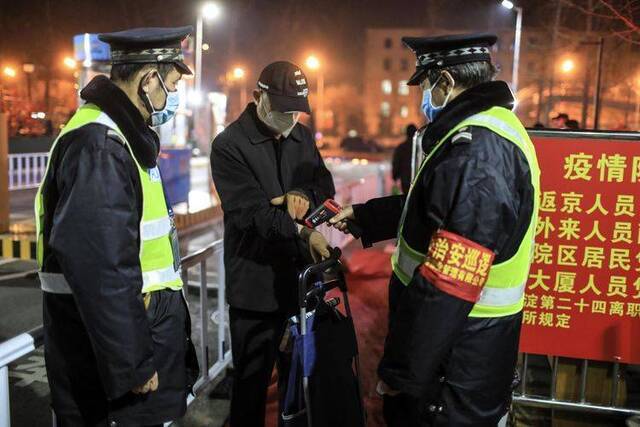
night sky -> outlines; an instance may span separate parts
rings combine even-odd
[[[205,42],[210,44],[212,49],[204,54],[204,84],[211,89],[216,88],[216,79],[232,66],[241,65],[249,70],[249,82],[254,82],[261,67],[274,60],[286,59],[299,63],[310,52],[318,54],[326,61],[326,77],[329,84],[339,81],[360,84],[364,30],[371,27],[418,27],[463,28],[472,31],[483,31],[498,27],[507,28],[514,25],[514,15],[499,6],[498,0],[395,0],[391,1],[373,0],[228,0],[219,2],[224,9],[222,17],[214,22],[205,24]],[[24,62],[31,62],[45,66],[49,63],[58,67],[64,56],[73,54],[71,39],[74,34],[89,32],[106,32],[141,26],[171,26],[194,24],[199,2],[180,0],[0,0],[0,26],[4,35],[0,38],[0,60],[18,65]],[[547,18],[554,2],[537,0],[523,0],[518,3],[526,7],[525,26]]]

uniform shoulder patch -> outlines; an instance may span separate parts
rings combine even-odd
[[[467,126],[460,129],[451,137],[451,143],[456,145],[466,143],[471,143],[472,141],[472,133],[471,128]]]

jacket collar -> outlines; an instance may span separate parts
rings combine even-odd
[[[514,98],[512,93],[507,84],[503,81],[492,81],[478,85],[466,90],[448,104],[444,108],[433,123],[427,126],[422,142],[423,150],[428,153],[430,148],[450,131],[454,127],[466,118],[496,106],[504,107],[510,110],[513,108]]]
[[[274,133],[258,118],[256,104],[252,102],[248,104],[246,108],[239,118],[239,122],[245,134],[253,145],[276,139]],[[284,141],[292,140],[298,142],[302,142],[303,138],[300,124],[296,124],[296,125],[288,136]]]
[[[146,168],[151,168],[155,167],[160,148],[159,138],[155,131],[146,124],[140,112],[121,89],[105,76],[100,75],[94,78],[80,93],[82,99],[89,103],[95,104],[117,124],[127,140],[138,162]]]

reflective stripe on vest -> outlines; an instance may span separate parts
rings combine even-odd
[[[433,155],[445,141],[461,128],[469,126],[478,126],[487,128],[518,146],[525,156],[531,172],[531,182],[534,189],[534,207],[528,229],[515,254],[509,259],[491,267],[489,277],[469,317],[499,317],[514,314],[522,310],[525,287],[532,258],[538,207],[540,173],[534,148],[523,126],[512,112],[502,107],[495,107],[486,111],[467,118],[446,134],[424,160],[416,177],[420,174]],[[392,258],[392,265],[394,273],[405,285],[409,284],[417,267],[424,262],[425,255],[409,246],[402,236],[403,228],[409,205],[408,201],[416,181],[414,179],[405,204],[399,230],[397,247]]]
[[[139,225],[140,247],[139,256],[143,285],[141,293],[145,293],[167,288],[177,290],[181,289],[183,285],[179,270],[175,271],[170,235],[173,229],[172,221],[170,217],[165,199],[162,181],[157,168],[146,170],[140,166],[128,142],[116,124],[103,112],[96,105],[88,104],[80,108],[61,132],[51,147],[49,159],[51,159],[59,139],[67,133],[92,123],[99,123],[109,128],[108,133],[116,136],[125,145],[136,165],[139,174],[142,191],[142,217]],[[40,272],[41,288],[46,292],[59,293],[72,293],[67,281],[63,274]],[[44,247],[43,240],[42,220],[44,216],[44,208],[42,201],[43,182],[38,190],[35,203],[37,238],[37,256],[40,267],[42,267]],[[48,173],[50,165],[48,162],[45,177]]]

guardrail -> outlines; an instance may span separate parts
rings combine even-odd
[[[522,353],[521,382],[520,387],[513,393],[513,404],[540,408],[557,409],[621,417],[640,416],[640,408],[631,408],[618,405],[618,399],[621,376],[621,364],[617,362],[610,363],[611,377],[610,392],[608,404],[589,402],[587,398],[587,387],[589,360],[580,360],[578,391],[576,400],[563,399],[558,397],[559,356],[550,356],[551,372],[550,392],[548,397],[531,394],[528,388],[528,382],[532,379],[529,373],[529,360],[532,355]],[[541,378],[534,378],[540,381]]]
[[[45,174],[49,153],[26,153],[24,154],[9,154],[9,190],[16,190],[29,189],[38,187]]]

